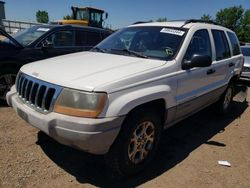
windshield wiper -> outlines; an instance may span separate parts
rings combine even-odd
[[[148,56],[144,55],[141,53],[140,53],[126,49],[126,48],[122,49],[111,49],[111,51],[115,51],[124,52],[128,54],[133,55],[137,57],[146,58],[148,58]]]
[[[96,46],[94,47],[89,51],[96,51],[104,53],[107,52],[105,50],[100,48]]]

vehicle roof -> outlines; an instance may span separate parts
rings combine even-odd
[[[96,10],[102,12],[104,12],[104,10],[97,8],[88,6],[86,7],[78,7],[72,6],[79,9],[89,9]]]
[[[192,27],[196,26],[200,27],[204,27],[216,29],[225,30],[233,32],[229,29],[225,27],[215,24],[216,23],[201,21],[199,23],[199,20],[194,20],[192,23],[192,20],[180,20],[175,21],[159,22],[151,22],[139,23],[141,22],[129,26],[129,27],[142,26],[151,26],[168,27],[172,27],[183,28],[190,29]]]
[[[87,26],[73,25],[65,25],[49,24],[45,24],[43,25],[36,25],[31,27],[36,28],[46,28],[55,29],[60,28],[71,29],[69,28],[80,29],[89,30],[96,31],[105,32],[109,32],[109,31],[104,29],[92,27]]]

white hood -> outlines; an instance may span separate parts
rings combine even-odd
[[[62,86],[81,90],[90,91],[94,91],[95,88],[99,86],[117,81],[135,74],[141,72],[158,67],[166,63],[163,61],[133,57],[119,55],[115,55],[95,52],[81,52],[57,57],[28,64],[22,67],[21,71],[26,74],[37,78],[41,80]]]

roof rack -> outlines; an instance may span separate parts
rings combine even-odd
[[[221,25],[211,20],[207,20],[195,19],[189,19],[188,21],[187,19],[181,27],[183,27],[187,24],[190,23],[204,23],[218,25]]]
[[[149,23],[153,21],[138,21],[136,22],[135,22],[131,25],[141,24],[145,23]]]

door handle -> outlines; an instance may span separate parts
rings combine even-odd
[[[230,67],[236,66],[235,65],[235,63],[232,62],[227,65]]]
[[[207,75],[215,73],[217,71],[214,69],[211,69],[207,70]]]

